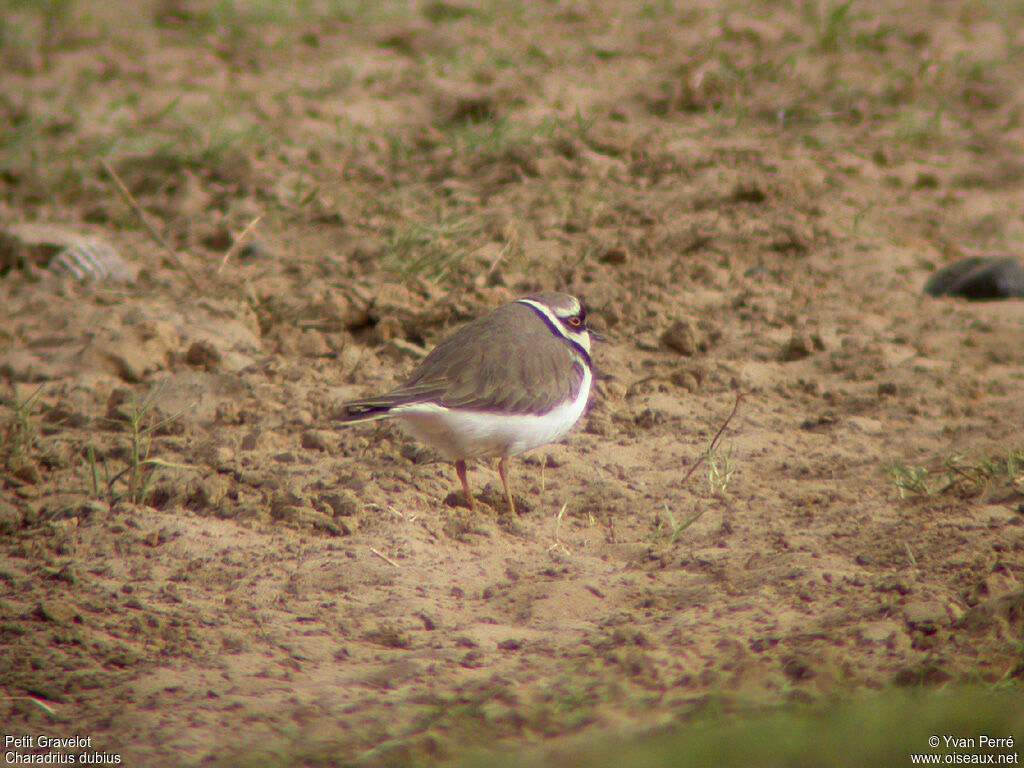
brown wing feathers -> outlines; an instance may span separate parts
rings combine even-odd
[[[577,394],[584,374],[581,365],[574,365],[572,349],[567,342],[550,345],[552,332],[528,305],[514,303],[503,306],[463,327],[436,347],[413,373],[409,381],[386,394],[345,404],[341,421],[346,422],[384,418],[395,406],[423,402],[435,402],[448,407],[507,413],[546,412],[563,400]]]

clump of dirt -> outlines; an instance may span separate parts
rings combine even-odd
[[[113,17],[99,4],[83,1],[18,9],[4,27],[0,219],[54,227],[108,243],[132,266],[134,282],[79,281],[11,259],[0,287],[0,719],[27,733],[85,734],[132,765],[235,764],[240,760],[401,764],[448,759],[475,745],[519,745],[584,733],[638,733],[688,718],[712,695],[724,706],[827,700],[853,691],[961,680],[1018,681],[1024,673],[1024,446],[1021,442],[1024,302],[970,303],[921,293],[934,268],[965,256],[1010,252],[1020,241],[1023,80],[1012,11],[953,2],[935,8],[897,2],[829,13],[786,2],[767,9],[556,5],[384,4],[353,11],[159,2]],[[484,462],[470,471],[484,511],[474,515],[448,497],[458,486],[451,468],[387,423],[338,429],[338,404],[394,385],[451,329],[501,303],[543,288],[580,294],[605,342],[593,352],[601,375],[582,423],[567,440],[512,463],[518,517],[507,516],[496,469]],[[705,453],[741,392],[744,398],[715,452]],[[122,194],[96,157],[102,156],[126,187]]]

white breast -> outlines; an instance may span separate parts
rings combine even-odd
[[[564,403],[543,414],[504,414],[450,409],[436,404],[413,404],[395,407],[389,412],[413,437],[435,448],[447,459],[453,461],[475,458],[512,456],[555,441],[563,437],[581,417],[589,396],[592,378],[590,370],[586,370],[576,399]]]

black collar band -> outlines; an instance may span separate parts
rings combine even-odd
[[[588,351],[580,344],[565,334],[552,320],[547,314],[531,304],[526,302],[520,302],[531,308],[545,323],[554,335],[566,342],[576,350],[583,359],[587,369],[592,372],[593,368],[592,360]]]

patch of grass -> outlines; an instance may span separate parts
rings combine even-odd
[[[483,228],[483,223],[479,218],[454,212],[438,212],[432,220],[406,220],[391,227],[388,236],[388,253],[385,266],[405,279],[421,277],[437,282],[443,279],[448,272],[468,255],[476,246]]]
[[[896,122],[895,139],[901,142],[930,144],[941,139],[944,133],[944,107],[941,103],[932,108],[908,107],[900,111]]]
[[[73,11],[75,0],[1,0],[0,5],[0,52],[9,57],[18,58],[18,54],[38,50],[46,60],[50,51],[56,48],[74,29]]]
[[[846,0],[827,9],[823,8],[819,24],[818,37],[818,46],[820,50],[828,52],[838,51],[840,44],[851,38],[849,13],[852,5],[852,0]]]
[[[720,445],[713,445],[707,452],[706,459],[709,490],[712,496],[720,496],[724,495],[736,469],[731,460],[732,451],[731,446],[722,453]]]
[[[24,701],[28,702],[42,710],[52,717],[57,718],[57,711],[44,702],[43,700],[34,696],[0,696],[0,701]]]
[[[218,0],[212,3],[200,4],[199,9],[176,13],[166,13],[159,17],[159,24],[205,39],[209,34],[236,35],[245,30],[276,25],[285,30],[295,30],[334,21],[369,24],[408,18],[410,6],[405,0],[347,0],[343,2],[321,2],[317,0],[294,0],[285,4],[274,0]]]
[[[485,165],[492,162],[509,160],[514,161],[525,154],[535,154],[547,148],[558,154],[573,154],[572,144],[576,141],[586,142],[598,118],[594,115],[586,115],[578,106],[567,116],[555,110],[537,122],[525,122],[498,115],[487,115],[478,120],[460,120],[445,126],[446,138],[454,153],[466,157],[475,166]]]
[[[898,461],[892,463],[886,468],[903,499],[907,493],[924,497],[945,493],[953,493],[966,498],[978,496],[1003,490],[1009,493],[1024,494],[1024,448],[1012,448],[1000,454],[983,454],[975,460],[959,454],[946,458],[937,469],[932,470],[919,466],[910,466]]]
[[[162,387],[157,387],[148,394],[140,404],[134,396],[130,408],[126,411],[124,420],[113,420],[126,427],[129,440],[127,466],[111,477],[104,461],[105,484],[111,504],[123,498],[134,504],[144,504],[147,497],[154,468],[189,469],[187,465],[175,464],[150,456],[154,435],[174,423],[181,416],[181,412],[159,419],[155,413],[156,403],[162,392]],[[94,492],[98,490],[97,471],[94,451],[90,449],[88,455]],[[121,494],[114,490],[118,482],[125,484],[125,489]]]
[[[34,446],[37,434],[36,428],[31,419],[32,410],[42,388],[41,386],[21,402],[7,403],[0,404],[0,457],[6,460],[15,457],[23,457],[29,454]]]
[[[237,181],[237,169],[247,167],[251,154],[273,144],[274,140],[265,128],[256,124],[240,124],[232,118],[219,114],[195,113],[191,115],[176,115],[152,132],[129,134],[110,147],[110,154],[124,154],[140,159],[133,162],[171,170],[185,169],[204,172],[220,179]]]
[[[871,201],[859,206],[854,210],[850,226],[845,226],[841,225],[850,235],[857,236],[862,234],[862,229],[864,222],[870,220],[868,216],[875,207],[875,202]]]
[[[905,498],[907,493],[922,496],[930,496],[932,491],[928,483],[929,473],[927,469],[917,466],[909,466],[897,461],[889,465],[887,469],[899,492],[900,498]]]
[[[911,754],[937,755],[940,763],[947,764],[945,755],[1007,755],[1012,760],[1021,747],[954,749],[947,746],[942,736],[975,738],[984,733],[993,738],[1020,738],[1024,724],[1024,693],[1019,686],[1010,691],[996,693],[980,688],[904,692],[895,690],[822,709],[793,708],[719,716],[687,724],[666,733],[620,742],[588,743],[575,750],[560,750],[557,758],[523,760],[515,757],[497,761],[499,766],[546,766],[602,768],[721,766],[770,768],[774,766],[829,767],[894,766],[911,765]],[[931,747],[928,738],[939,736],[938,747]],[[478,761],[461,765],[484,765]]]
[[[475,694],[436,700],[411,727],[399,735],[381,734],[375,746],[358,753],[352,740],[317,740],[291,735],[259,748],[222,756],[214,766],[280,768],[285,766],[380,765],[516,768],[686,768],[694,766],[837,768],[911,765],[911,755],[935,755],[939,764],[952,764],[947,755],[971,756],[1004,755],[1013,761],[1024,729],[1024,692],[1017,684],[997,690],[976,686],[918,690],[893,689],[824,707],[789,706],[769,709],[747,708],[712,697],[691,711],[688,722],[650,732],[634,730],[631,738],[610,738],[585,727],[599,720],[600,704],[622,700],[617,687],[568,679],[556,681],[541,698],[524,703],[505,684],[485,685]],[[1015,738],[1014,747],[951,748],[943,737],[974,738],[977,745],[980,734],[993,738]],[[521,728],[547,736],[543,742],[517,735]],[[553,740],[581,729],[580,735]],[[938,747],[928,743],[937,735]]]
[[[975,496],[987,493],[1003,487],[1009,487],[1019,492],[1024,492],[1024,448],[1014,448],[1000,455],[985,454],[973,461],[961,456],[953,456],[945,462],[944,469],[949,481],[942,491],[953,490],[965,496]]]
[[[539,700],[533,703],[540,709],[529,714],[534,728],[549,735],[579,728],[597,719],[597,709],[601,704],[615,701],[622,694],[615,685],[607,681],[587,676],[582,669],[580,674],[567,675],[555,681],[540,694]]]
[[[712,439],[704,452],[685,474],[681,483],[685,487],[693,475],[702,464],[707,464],[709,489],[712,496],[720,496],[724,494],[735,470],[731,462],[731,446],[724,455],[721,451],[721,439],[738,411],[743,398],[743,393],[737,395],[733,408]],[[663,504],[664,520],[658,518],[656,532],[665,526],[670,533],[667,547],[674,545],[680,534],[698,520],[707,509],[702,508],[683,521],[677,524],[666,503]]]
[[[550,138],[555,123],[546,121],[538,125],[530,125],[504,117],[499,116],[477,121],[461,121],[449,126],[449,140],[455,152],[471,157],[493,161],[502,158],[514,147],[527,146],[536,138]]]
[[[897,34],[897,30],[894,25],[887,23],[880,23],[869,30],[859,30],[854,34],[853,43],[856,48],[880,53],[888,50],[893,39]]]
[[[677,524],[675,518],[670,511],[667,502],[663,506],[663,517],[659,517],[657,521],[656,533],[664,529],[668,534],[669,537],[666,543],[669,548],[675,544],[680,534],[682,533],[701,518],[706,511],[706,508],[701,508],[697,511],[681,522]]]
[[[568,507],[568,503],[566,501],[561,507],[556,517],[556,520],[554,536],[554,543],[548,547],[548,552],[551,553],[557,550],[563,553],[568,554],[567,550],[559,537],[560,528],[563,517]]]

